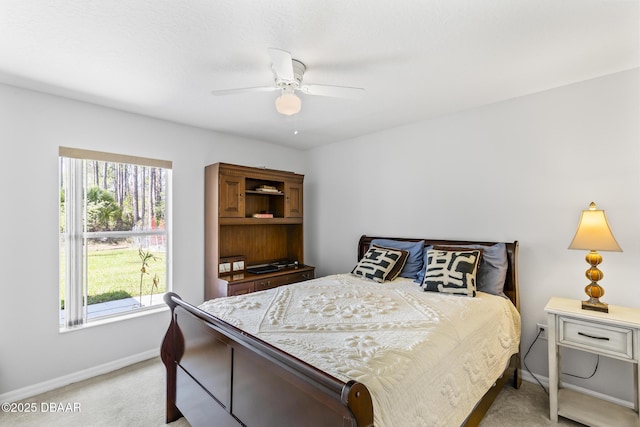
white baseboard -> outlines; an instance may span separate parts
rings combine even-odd
[[[569,389],[588,395],[632,409],[634,408],[633,402],[620,399],[607,395],[564,382],[563,383],[563,388]],[[529,382],[537,384],[536,377],[548,391],[549,383],[548,378],[535,373],[535,378],[525,369],[521,369],[520,371],[523,380]]]
[[[0,402],[14,402],[74,383],[117,370],[133,364],[159,356],[159,350],[155,349],[141,353],[73,373],[19,389],[2,394],[0,394]]]

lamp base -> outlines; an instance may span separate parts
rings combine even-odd
[[[609,306],[605,303],[600,302],[597,298],[590,298],[590,299],[586,301],[582,301],[582,309],[586,310],[590,310],[602,312],[607,313],[609,312],[608,307]]]

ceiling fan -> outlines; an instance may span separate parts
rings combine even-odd
[[[274,76],[275,85],[258,87],[251,87],[211,91],[213,95],[218,96],[231,95],[250,92],[280,91],[281,95],[275,101],[276,110],[280,113],[286,115],[293,115],[299,113],[301,109],[301,100],[294,92],[299,91],[307,95],[325,96],[343,98],[358,98],[364,94],[364,88],[331,85],[303,84],[303,79],[306,67],[303,63],[293,58],[289,52],[275,48],[269,48],[268,51],[271,58],[271,65]]]

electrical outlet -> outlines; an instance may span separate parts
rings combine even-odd
[[[538,338],[546,340],[547,338],[547,325],[545,324],[539,324],[541,323],[537,324],[537,334]]]

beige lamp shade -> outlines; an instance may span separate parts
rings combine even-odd
[[[601,251],[614,251],[623,252],[612,233],[605,215],[604,210],[596,210],[596,204],[592,202],[588,210],[583,210],[576,233],[568,249],[575,249]]]

